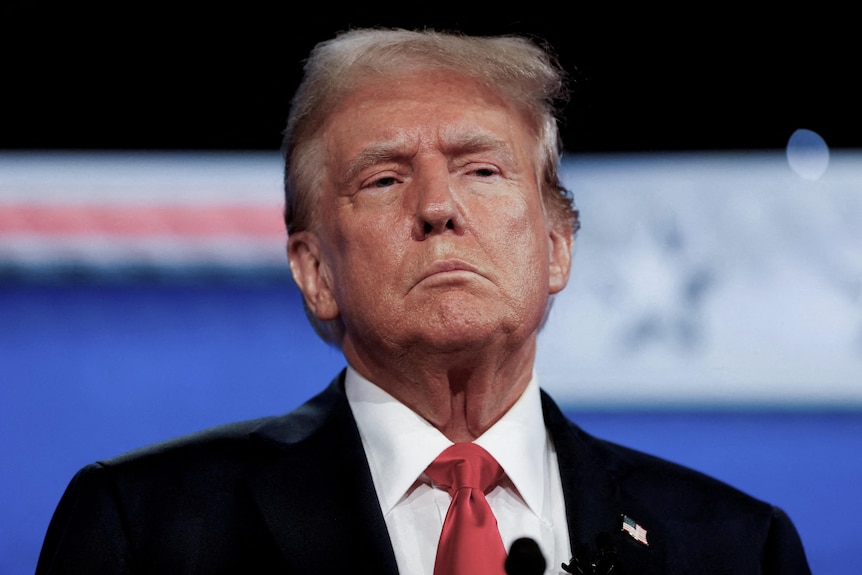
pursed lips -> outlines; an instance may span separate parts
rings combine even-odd
[[[417,283],[417,284],[433,276],[454,272],[469,272],[480,276],[485,277],[476,267],[462,260],[455,259],[438,260],[424,270]]]

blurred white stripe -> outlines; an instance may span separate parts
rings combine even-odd
[[[578,238],[570,286],[558,298],[539,345],[538,370],[544,384],[567,403],[596,405],[712,403],[716,405],[748,404],[862,406],[862,154],[855,152],[833,153],[828,170],[816,182],[802,178],[789,167],[784,153],[659,155],[574,159],[565,163],[565,178],[582,212],[583,229]]]

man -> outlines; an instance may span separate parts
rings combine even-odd
[[[357,30],[317,46],[306,66],[306,76],[293,102],[285,140],[286,217],[290,266],[317,332],[342,349],[349,366],[324,392],[286,416],[236,424],[158,445],[84,468],[70,483],[47,534],[37,573],[502,573],[506,550],[522,536],[536,542],[550,573],[809,573],[794,526],[781,511],[696,472],[592,438],[568,421],[539,387],[533,371],[537,336],[554,295],[567,285],[578,216],[557,178],[558,136],[552,107],[562,94],[562,77],[547,54],[528,41],[510,38],[482,39],[429,32]],[[461,474],[479,477],[476,484],[459,485]]]

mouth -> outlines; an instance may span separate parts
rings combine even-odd
[[[419,282],[433,278],[439,278],[463,276],[468,275],[476,275],[483,276],[476,267],[462,260],[454,259],[448,259],[435,262],[429,266],[420,277]]]

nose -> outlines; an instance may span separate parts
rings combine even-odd
[[[463,215],[457,194],[452,188],[448,168],[417,177],[415,184],[417,188],[416,199],[416,216],[414,226],[414,238],[420,241],[424,240],[432,236],[449,232],[459,235],[463,232]]]

